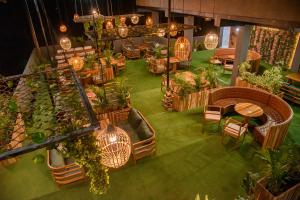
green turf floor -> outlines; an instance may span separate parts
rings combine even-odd
[[[22,156],[18,163],[7,168],[0,168],[0,200],[21,200],[25,199],[54,200],[87,200],[91,199],[110,200],[194,200],[196,193],[200,193],[202,197],[207,193],[211,199],[220,200],[232,200],[237,196],[244,193],[241,187],[242,179],[247,171],[258,168],[259,162],[253,155],[258,146],[249,135],[239,149],[233,149],[233,142],[227,139],[225,145],[221,144],[220,136],[215,127],[207,127],[207,133],[201,134],[202,122],[202,116],[200,110],[179,113],[173,112],[166,112],[161,105],[162,94],[160,90],[161,76],[154,76],[149,73],[143,60],[127,61],[127,69],[124,74],[128,79],[131,89],[132,104],[143,113],[153,126],[156,131],[157,141],[157,151],[155,156],[141,160],[135,165],[131,162],[125,167],[111,173],[110,180],[110,188],[107,194],[100,196],[96,196],[89,192],[88,182],[83,182],[59,188],[53,181],[46,164],[33,164],[32,159],[36,153],[45,153],[45,149]],[[289,137],[300,144],[300,107],[293,106],[295,115],[289,131]],[[193,53],[192,71],[207,64],[207,61],[212,52],[205,51]],[[225,83],[229,83],[230,74],[221,74],[220,77]]]

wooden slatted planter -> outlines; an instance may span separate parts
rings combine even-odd
[[[173,102],[173,110],[181,112],[184,111],[195,108],[200,108],[206,106],[208,101],[208,90],[203,90],[201,91],[192,93],[184,96],[180,96],[177,94],[174,95]]]

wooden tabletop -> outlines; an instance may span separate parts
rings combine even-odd
[[[255,104],[249,103],[239,103],[237,104],[236,104],[234,108],[236,112],[240,114],[245,117],[258,117],[262,115],[263,113],[263,109],[259,106]]]
[[[292,74],[288,74],[286,77],[291,80],[294,81],[299,82],[300,84],[300,73],[290,73]]]

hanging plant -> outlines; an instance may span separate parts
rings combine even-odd
[[[101,152],[96,143],[96,137],[92,134],[90,134],[73,140],[69,140],[63,143],[63,152],[66,156],[74,159],[77,164],[85,170],[86,174],[90,180],[90,191],[98,195],[104,194],[108,190],[109,182],[108,168],[107,168],[101,164]]]

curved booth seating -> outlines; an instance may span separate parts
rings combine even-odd
[[[84,170],[77,165],[72,159],[68,158],[64,158],[62,154],[55,149],[50,149],[52,150],[47,150],[47,163],[49,170],[50,170],[54,180],[58,185],[63,185],[68,184],[85,179],[85,174]]]
[[[235,104],[243,102],[249,102],[258,105],[263,109],[265,118],[264,124],[255,128],[254,132],[258,137],[259,142],[261,142],[263,148],[269,148],[274,149],[279,147],[283,142],[288,132],[288,128],[293,116],[293,112],[289,104],[277,96],[275,95],[260,89],[240,87],[225,87],[211,90],[209,96],[209,105],[214,105],[221,106],[223,110],[223,114],[227,112],[232,109]]]
[[[218,48],[216,49],[215,49],[213,57],[211,58],[211,62],[216,62],[216,60],[221,60],[223,63],[227,61],[231,61],[235,59],[235,53],[236,49],[234,48]],[[261,59],[261,55],[258,53],[252,50],[248,50],[247,61],[249,61],[252,67],[251,72],[258,72]]]

